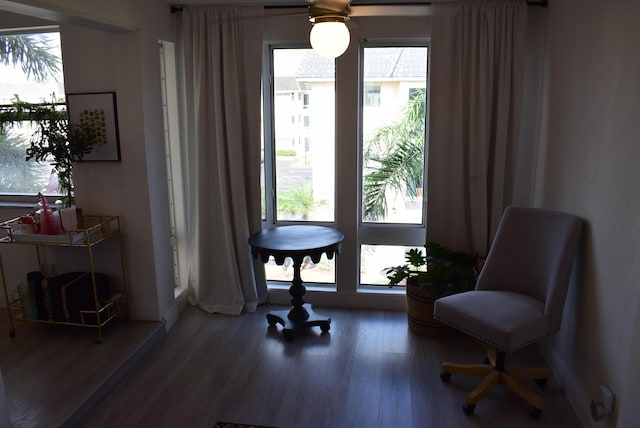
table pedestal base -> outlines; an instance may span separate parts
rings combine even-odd
[[[293,320],[289,318],[290,310],[272,311],[267,314],[267,320],[270,326],[274,326],[278,323],[283,326],[283,334],[286,340],[291,340],[292,339],[296,331],[306,328],[317,326],[321,328],[322,333],[329,332],[331,320],[330,318],[320,316],[314,313],[310,304],[304,304],[303,306],[309,315],[306,319],[298,320]]]

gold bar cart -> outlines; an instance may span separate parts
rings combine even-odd
[[[11,297],[7,286],[2,258],[0,253],[0,272],[7,308],[9,331],[11,337],[15,337],[15,330],[14,321],[20,321],[53,324],[73,325],[84,327],[95,328],[97,332],[96,343],[102,343],[102,328],[116,317],[120,315],[127,319],[130,317],[130,310],[123,243],[120,231],[120,217],[111,215],[86,215],[81,217],[81,229],[69,231],[62,235],[21,234],[17,218],[0,223],[0,234],[3,229],[6,236],[0,238],[0,244],[23,245],[30,245],[35,247],[39,267],[41,263],[41,247],[58,247],[83,248],[87,251],[91,284],[93,295],[94,307],[89,310],[80,310],[79,321],[67,321],[36,319],[30,319],[26,316],[25,307],[18,296]],[[98,297],[94,259],[94,247],[109,239],[118,239],[120,259],[122,284],[120,289],[111,289],[109,298],[101,301]],[[80,279],[79,277],[70,281],[67,286]]]

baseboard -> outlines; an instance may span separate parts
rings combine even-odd
[[[82,418],[86,416],[87,412],[100,403],[100,402],[119,381],[123,379],[126,375],[146,354],[150,350],[165,336],[166,332],[163,321],[158,326],[147,339],[135,349],[122,365],[114,369],[112,373],[106,377],[102,383],[96,387],[92,393],[73,411],[61,426],[61,428],[68,428],[77,427]]]
[[[163,317],[165,328],[166,333],[176,324],[179,319],[179,314],[180,312],[176,301],[170,308],[170,309],[164,313]]]
[[[560,384],[566,397],[573,409],[576,415],[584,428],[596,428],[602,425],[597,425],[590,415],[590,406],[591,398],[587,396],[583,390],[579,385],[571,372],[560,355],[553,349],[549,346],[539,346],[543,353],[554,376]]]
[[[304,297],[306,302],[319,307],[325,307],[357,309],[385,310],[396,311],[406,311],[406,298],[404,294],[365,293],[346,294],[340,294],[323,291],[318,292],[308,287]],[[267,303],[271,305],[291,306],[291,298],[288,289],[269,289]]]

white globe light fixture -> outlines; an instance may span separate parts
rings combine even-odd
[[[323,57],[330,58],[334,58],[338,57],[344,53],[348,47],[350,42],[350,34],[344,22],[318,22],[313,24],[310,34],[310,42],[312,47],[317,54]]]
[[[317,54],[323,57],[330,58],[334,58],[338,57],[344,53],[348,47],[350,42],[350,33],[345,23],[349,18],[350,8],[347,4],[343,9],[338,11],[321,8],[312,5],[310,8],[310,20],[313,24],[310,33],[310,42],[312,47]]]

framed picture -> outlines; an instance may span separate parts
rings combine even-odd
[[[95,93],[70,93],[66,95],[69,120],[68,124],[90,128],[96,136],[92,151],[83,157],[82,161],[120,161],[121,159],[118,129],[116,98],[115,92],[97,92]]]

